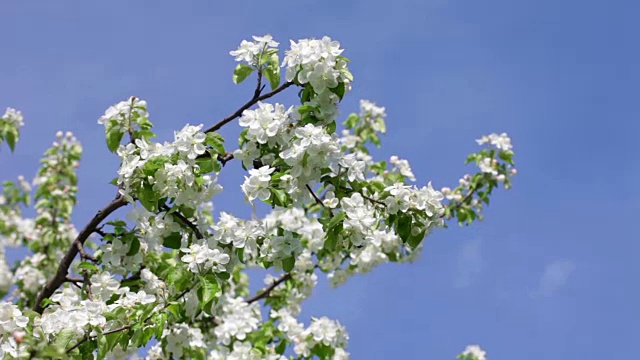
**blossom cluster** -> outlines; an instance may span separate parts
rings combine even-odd
[[[8,107],[5,112],[1,119],[4,123],[14,128],[18,129],[24,126],[24,122],[22,113],[14,108]]]
[[[43,157],[42,166],[32,184],[22,178],[16,183],[6,183],[0,198],[0,296],[13,289],[8,302],[0,302],[0,357],[17,358],[28,355],[55,357],[136,358],[137,348],[148,347],[146,359],[183,358],[285,360],[290,353],[301,358],[349,359],[347,331],[338,321],[314,316],[306,326],[299,319],[304,301],[309,298],[323,273],[337,287],[351,276],[366,273],[383,263],[413,261],[418,255],[426,237],[452,216],[467,222],[480,218],[479,210],[499,183],[510,187],[510,177],[515,173],[511,141],[506,134],[483,136],[477,143],[487,147],[467,160],[479,166],[479,173],[461,178],[458,188],[437,190],[429,183],[415,186],[416,176],[408,160],[392,155],[388,161],[375,161],[368,146],[380,146],[380,136],[386,132],[386,108],[362,99],[359,113],[350,114],[338,130],[337,106],[354,81],[339,43],[327,37],[294,41],[280,63],[276,41],[268,35],[243,42],[231,55],[240,62],[233,75],[238,83],[257,70],[258,87],[250,104],[236,114],[243,129],[236,152],[226,153],[221,135],[190,124],[175,132],[172,141],[155,142],[146,102],[134,96],[108,108],[97,122],[104,125],[107,146],[121,161],[116,180],[119,196],[79,234],[70,221],[76,201],[78,169],[82,148],[72,133],[58,133],[56,141]],[[249,220],[222,211],[214,215],[212,197],[222,190],[217,175],[230,158],[241,162],[246,172],[240,189],[254,210]],[[300,107],[263,101],[290,86],[299,87]],[[11,269],[4,258],[4,246],[28,246],[32,253]],[[246,269],[268,269],[262,289],[252,295]],[[66,277],[56,284],[64,253],[79,256],[66,270]],[[468,346],[461,358],[486,360],[486,353],[477,346]],[[23,218],[21,208],[28,205],[34,184],[36,218]],[[130,204],[126,220],[103,220],[117,208]],[[7,112],[1,121],[22,127],[20,112]],[[261,98],[261,79],[266,76],[274,91]],[[279,86],[279,67],[286,67],[286,86]],[[48,293],[48,283],[56,288]]]
[[[265,35],[263,36],[253,36],[253,41],[243,40],[237,50],[231,51],[230,55],[234,56],[236,61],[243,61],[252,66],[259,66],[260,55],[264,53],[269,49],[275,49],[279,44],[278,42],[274,41],[271,35]]]
[[[302,323],[297,321],[296,317],[291,314],[287,309],[284,308],[277,311],[271,311],[271,317],[278,320],[278,329],[284,333],[288,341],[294,344],[293,348],[295,353],[300,356],[307,357],[311,355],[311,351],[315,346],[320,345],[327,346],[334,350],[334,354],[332,358],[337,360],[348,359],[348,354],[344,349],[348,340],[348,336],[344,328],[337,322],[326,317],[316,318],[312,318],[312,322],[306,329]]]

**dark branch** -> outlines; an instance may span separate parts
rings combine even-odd
[[[223,155],[218,155],[217,157],[218,161],[220,161],[223,167],[224,166],[225,166],[227,162],[233,159],[234,157],[233,153],[229,152],[228,152]]]
[[[267,287],[261,292],[252,297],[247,300],[247,303],[251,304],[252,303],[260,300],[270,295],[271,291],[273,291],[277,286],[291,278],[291,273],[286,273]]]
[[[195,224],[194,224],[188,219],[178,211],[173,211],[175,212],[170,213],[176,217],[195,234],[197,239],[201,240],[204,239],[203,235],[200,231]],[[170,207],[166,205],[162,205],[161,208],[162,209],[168,212],[172,210],[171,209]]]
[[[87,239],[105,218],[118,209],[126,205],[127,203],[126,199],[119,195],[105,207],[97,212],[97,213],[91,220],[78,234],[72,245],[62,259],[54,277],[50,279],[39,294],[33,307],[35,311],[41,314],[44,309],[41,305],[43,300],[50,297],[65,281],[68,273],[69,268],[76,255],[77,255]]]
[[[307,183],[306,187],[312,196],[315,200],[316,203],[321,205],[321,206],[325,207],[324,203],[322,201],[315,193],[309,185]]]
[[[205,133],[213,132],[218,130],[228,123],[237,118],[246,110],[258,102],[269,98],[279,93],[295,83],[288,82],[284,83],[277,88],[270,92],[263,95],[255,96],[249,101],[232,114],[211,127],[205,130]]]

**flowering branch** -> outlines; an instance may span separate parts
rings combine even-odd
[[[204,131],[206,133],[213,132],[218,130],[228,123],[242,115],[242,112],[246,110],[260,101],[267,99],[281,92],[295,83],[291,82],[286,82],[281,85],[277,88],[270,92],[260,96],[255,96],[248,102],[241,107],[235,112],[229,116],[225,118],[216,124],[209,128]]]
[[[103,336],[129,330],[138,323],[130,323],[130,324],[114,329],[103,332],[102,334]],[[83,337],[80,341],[65,351],[69,353],[87,341],[96,339],[99,336],[97,335],[93,336],[87,336]],[[174,301],[180,300],[183,297],[191,290],[191,287],[178,295]],[[167,302],[158,312],[166,310],[173,302]],[[153,313],[141,322],[146,324],[157,312],[153,312]]]
[[[97,212],[90,222],[79,232],[73,244],[62,259],[54,277],[47,283],[39,294],[33,307],[34,311],[41,314],[44,309],[41,305],[44,299],[49,297],[65,282],[68,271],[74,258],[79,252],[78,244],[81,247],[102,221],[119,208],[124,206],[128,203],[123,196],[119,195],[106,206]]]

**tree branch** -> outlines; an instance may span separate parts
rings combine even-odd
[[[217,156],[218,162],[219,160],[222,164],[222,166],[225,166],[227,162],[235,158],[232,152],[228,152],[223,155],[225,156],[219,155]]]
[[[476,187],[472,188],[471,188],[467,195],[461,200],[462,201],[456,202],[452,207],[450,203],[448,207],[454,211],[455,211],[461,208],[463,204],[467,202],[473,195],[478,189]],[[446,217],[446,213],[441,216],[442,217]],[[446,218],[448,219],[447,220],[451,218],[451,216],[450,216]]]
[[[197,239],[201,240],[205,238],[204,237],[203,235],[200,231],[195,224],[194,224],[188,219],[178,211],[175,211],[171,213],[171,214],[178,218],[185,226],[189,227],[192,232],[196,235]],[[170,207],[166,205],[162,205],[161,208],[162,209],[168,212],[172,210],[171,209]]]
[[[258,102],[269,98],[279,93],[294,84],[293,82],[286,82],[270,92],[263,95],[255,96],[257,94],[254,94],[253,98],[241,107],[235,112],[229,116],[225,118],[216,124],[209,128],[204,131],[206,133],[217,131],[225,125],[241,115],[244,110],[246,110]]]
[[[112,201],[98,212],[91,220],[78,234],[72,245],[62,259],[54,277],[50,279],[39,294],[33,308],[35,312],[42,313],[44,309],[41,305],[43,300],[50,297],[65,281],[72,262],[87,239],[105,218],[121,207],[128,205],[126,200],[123,196],[119,195]]]
[[[291,278],[291,273],[286,273],[263,290],[263,291],[248,299],[246,302],[250,304],[264,298],[269,296],[270,294],[277,286]]]

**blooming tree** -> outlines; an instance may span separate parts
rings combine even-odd
[[[419,254],[426,236],[451,222],[469,224],[480,218],[494,188],[509,188],[514,174],[512,145],[506,134],[492,134],[477,140],[482,149],[466,159],[480,168],[476,174],[463,176],[455,188],[412,185],[416,180],[407,160],[392,156],[388,162],[373,160],[368,147],[380,145],[380,134],[385,133],[385,108],[362,99],[359,111],[338,122],[338,105],[352,87],[353,78],[339,43],[329,38],[292,41],[281,62],[277,43],[269,35],[242,42],[231,54],[239,62],[232,76],[236,84],[255,74],[258,81],[251,99],[228,117],[211,126],[186,124],[170,141],[156,142],[146,102],[134,96],[107,109],[97,122],[104,126],[107,148],[121,160],[117,176],[111,182],[117,195],[78,230],[71,221],[78,189],[76,172],[83,149],[73,133],[60,133],[43,157],[34,180],[5,181],[0,200],[0,325],[0,358],[133,358],[140,347],[146,347],[146,359],[183,358],[210,359],[347,359],[348,333],[338,321],[322,317],[305,324],[298,319],[304,300],[310,296],[319,276],[325,276],[337,287],[353,275],[366,273],[382,263],[412,261]],[[243,219],[224,211],[214,212],[215,196],[223,190],[217,179],[229,161],[239,161],[247,172],[241,187],[249,205],[266,209],[266,216]],[[23,122],[21,113],[9,107],[0,121],[0,143],[14,150]],[[243,129],[236,150],[217,131],[235,119]],[[262,290],[250,294],[247,268],[269,269]],[[265,101],[288,89],[297,91],[301,105],[289,106]],[[31,255],[12,265],[6,263],[4,247],[28,247]],[[458,358],[485,360],[485,352],[472,344]],[[126,218],[115,218],[114,211],[127,207]],[[35,208],[35,218],[22,216],[28,206]]]

